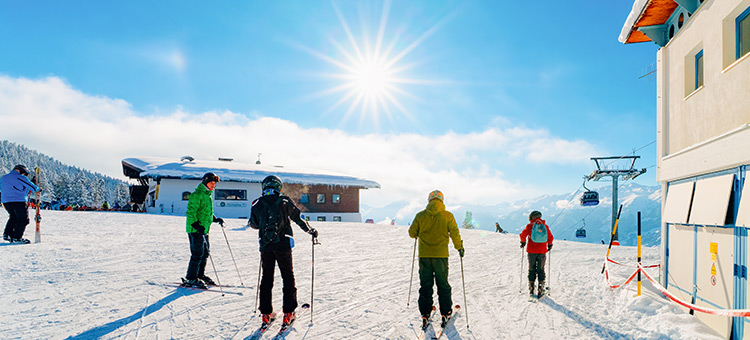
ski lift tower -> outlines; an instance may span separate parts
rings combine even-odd
[[[588,176],[588,180],[598,181],[604,177],[612,177],[612,211],[611,226],[613,233],[613,242],[618,245],[618,235],[615,229],[615,225],[618,209],[618,180],[621,176],[624,181],[634,179],[647,171],[644,169],[634,169],[634,163],[641,156],[621,156],[619,157],[594,157],[590,158],[596,163],[597,168]]]

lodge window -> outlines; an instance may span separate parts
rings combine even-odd
[[[332,194],[332,203],[336,204],[340,203],[340,194]]]
[[[317,221],[326,221],[326,217],[324,216],[317,216]]]
[[[341,216],[334,216],[333,219],[334,222],[341,222]]]
[[[695,56],[695,84],[694,89],[698,89],[699,87],[703,86],[704,77],[703,74],[703,63],[704,65],[703,56],[703,50],[700,50]]]
[[[750,52],[750,7],[737,17],[736,22],[736,31],[737,47],[736,58],[738,59],[743,56]]]
[[[309,203],[309,195],[307,194],[301,194],[300,199],[300,203]]]
[[[325,203],[325,194],[317,194],[317,203]]]
[[[215,200],[247,200],[247,190],[231,189],[215,189]]]
[[[189,197],[191,193],[192,192],[186,191],[182,193],[182,200],[185,201],[189,200]]]

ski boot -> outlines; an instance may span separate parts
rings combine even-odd
[[[446,314],[442,315],[441,320],[441,327],[444,328],[449,320],[452,314],[452,310],[451,310]]]
[[[292,323],[295,320],[296,316],[294,312],[290,312],[292,313],[284,313],[283,317],[283,321],[282,324],[284,325],[288,325]]]
[[[19,244],[29,244],[30,242],[30,240],[23,238],[11,238],[10,241],[10,243]]]
[[[266,326],[275,320],[274,314],[268,313],[270,314],[262,314],[262,326]]]
[[[10,242],[11,242],[11,237],[7,234],[3,234],[3,240]]]
[[[430,315],[428,314],[426,315],[422,315],[422,330],[425,330],[429,325],[429,321]]]
[[[529,284],[529,295],[531,298],[535,297],[534,292],[535,285],[534,282],[530,281]]]
[[[215,286],[216,284],[210,277],[203,275],[204,276],[199,276],[199,278],[198,279],[203,282],[206,286]]]
[[[198,279],[193,279],[187,280],[189,279],[182,278],[182,282],[181,286],[185,287],[201,289],[207,289],[206,285],[200,280]]]
[[[542,298],[546,293],[545,288],[545,283],[544,281],[540,281],[538,287],[538,298]]]

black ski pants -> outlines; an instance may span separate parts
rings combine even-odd
[[[15,239],[22,239],[26,226],[30,223],[26,202],[8,202],[3,204],[10,217],[9,218],[4,229],[4,235],[7,235]]]
[[[451,287],[448,281],[448,275],[449,269],[448,262],[448,258],[419,258],[419,269],[420,285],[418,302],[421,315],[430,315],[433,304],[433,285],[437,285],[438,300],[439,302],[441,315],[447,315],[452,309]]]
[[[292,249],[271,250],[267,249],[261,251],[262,277],[260,285],[260,303],[259,310],[261,314],[269,314],[273,312],[272,299],[272,293],[274,281],[274,271],[277,262],[280,271],[283,283],[283,312],[288,313],[292,312],[298,307],[297,296],[293,268]]]
[[[533,283],[538,277],[539,283],[545,281],[545,276],[544,265],[545,267],[546,254],[540,254],[528,253],[529,268],[528,277],[530,283]]]
[[[191,255],[188,266],[186,277],[187,280],[193,280],[205,276],[205,271],[206,261],[209,256],[209,235],[198,233],[188,233]]]

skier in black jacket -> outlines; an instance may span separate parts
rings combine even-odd
[[[262,196],[252,202],[251,215],[248,223],[250,227],[259,231],[259,240],[261,257],[262,277],[259,289],[260,301],[259,309],[264,323],[270,322],[273,316],[272,297],[275,263],[278,262],[283,284],[283,323],[288,324],[295,319],[294,311],[298,305],[297,301],[292,259],[293,235],[290,220],[294,221],[301,229],[314,237],[318,237],[318,232],[307,225],[305,221],[301,219],[299,210],[289,197],[281,195],[282,182],[278,176],[270,175],[265,178],[262,183]]]

